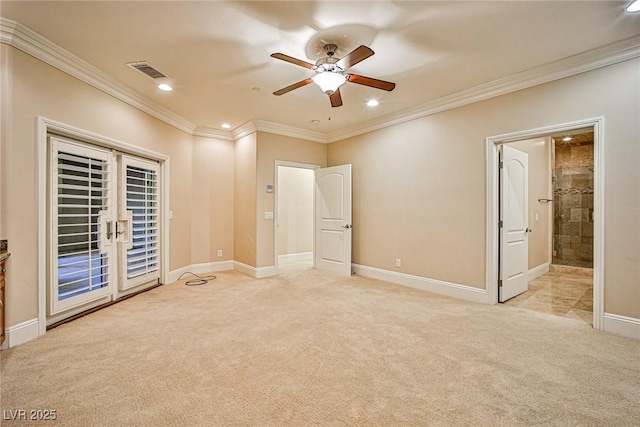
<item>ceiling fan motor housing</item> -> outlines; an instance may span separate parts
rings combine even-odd
[[[326,72],[324,71],[333,72],[344,72],[345,70],[341,67],[337,65],[338,59],[331,57],[327,57],[317,60],[315,68],[316,72]]]

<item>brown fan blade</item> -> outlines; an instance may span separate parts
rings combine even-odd
[[[374,51],[367,47],[362,45],[357,48],[339,60],[339,61],[335,64],[344,69],[347,69],[367,58],[374,55]]]
[[[270,55],[272,56],[271,57],[278,59],[297,65],[310,69],[314,69],[315,65],[289,56],[281,53],[274,53]]]
[[[309,84],[313,82],[314,81],[310,78],[303,80],[288,86],[277,91],[273,92],[273,94],[279,96],[298,88],[302,87]]]
[[[388,91],[392,91],[395,87],[395,83],[385,81],[355,74],[349,74],[347,78],[348,81],[351,82],[371,87]]]
[[[340,89],[338,89],[330,95],[330,99],[332,107],[338,107],[343,105],[342,99],[341,96]]]

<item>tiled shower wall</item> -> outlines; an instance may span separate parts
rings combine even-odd
[[[554,217],[553,264],[593,268],[593,183],[594,173],[593,142],[565,142],[555,140],[555,164],[553,173]]]

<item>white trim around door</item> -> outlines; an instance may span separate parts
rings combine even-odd
[[[320,165],[292,162],[289,161],[275,160],[275,174],[274,211],[274,275],[278,274],[279,261],[278,250],[279,246],[278,237],[278,220],[279,216],[278,195],[280,190],[278,185],[279,179],[278,175],[279,167],[287,167],[305,169],[314,171],[322,167]],[[313,210],[314,214],[314,225],[315,223],[315,205]],[[314,192],[313,188],[309,191]],[[246,273],[252,275],[254,273]],[[312,198],[315,202],[315,197]]]
[[[168,283],[169,273],[169,250],[170,246],[169,237],[169,208],[170,158],[163,154],[148,150],[43,117],[38,117],[37,124],[36,144],[37,148],[37,172],[38,192],[37,196],[38,216],[38,254],[37,258],[39,299],[38,306],[38,321],[39,335],[45,334],[47,325],[47,206],[48,191],[47,187],[48,165],[47,157],[48,141],[48,135],[53,134],[74,139],[99,146],[107,149],[142,157],[159,162],[160,188],[160,210],[161,214],[160,229],[161,238],[160,257],[161,261],[160,278],[160,283]]]
[[[593,263],[594,267],[593,302],[593,327],[597,330],[604,330],[604,227],[605,221],[604,198],[604,117],[598,117],[583,120],[494,136],[486,138],[486,191],[487,197],[486,210],[486,254],[486,304],[498,304],[498,262],[499,258],[498,241],[498,222],[499,218],[498,203],[498,149],[501,144],[527,139],[545,136],[550,134],[589,127],[593,127],[594,133],[594,252]]]

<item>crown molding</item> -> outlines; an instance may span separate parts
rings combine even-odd
[[[635,36],[575,55],[519,73],[499,79],[418,105],[414,107],[386,116],[331,133],[327,135],[327,142],[331,143],[412,120],[474,103],[575,75],[640,57],[640,36]]]
[[[198,126],[193,130],[192,135],[195,136],[204,137],[222,140],[230,141],[234,141],[234,138],[231,132],[206,127]]]
[[[256,132],[257,130],[256,126],[255,126],[254,122],[250,121],[249,121],[236,128],[232,131],[232,135],[234,140],[238,140],[244,137]]]
[[[183,131],[192,134],[196,127],[193,123],[126,86],[99,69],[26,27],[12,20],[0,17],[0,41],[24,52],[100,90]]]
[[[259,131],[302,139],[314,142],[325,143],[329,142],[327,137],[324,133],[311,131],[291,126],[276,123],[262,120],[254,120],[253,122],[257,131]]]
[[[310,131],[295,127],[262,120],[251,120],[233,130],[232,135],[235,140],[242,138],[252,133],[260,131],[270,133],[302,139],[314,142],[324,143],[328,143],[328,139],[323,133]]]
[[[14,47],[102,91],[191,135],[226,140],[237,140],[256,131],[260,131],[322,143],[331,143],[441,112],[510,93],[640,57],[640,35],[619,41],[529,70],[496,80],[402,110],[393,114],[384,116],[330,133],[314,132],[292,126],[261,120],[250,121],[229,132],[198,126],[183,117],[156,103],[83,60],[15,21],[0,17],[0,42]]]

